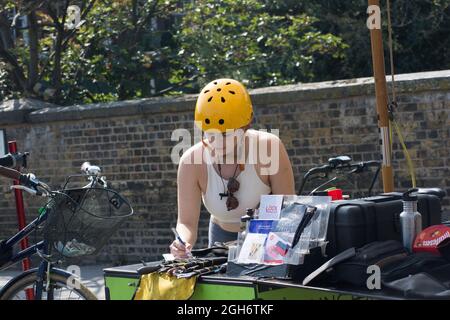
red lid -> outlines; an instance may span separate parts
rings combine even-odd
[[[437,247],[441,242],[447,238],[450,238],[450,227],[443,225],[435,225],[427,228],[422,231],[416,238],[414,242],[413,248],[413,252],[429,252],[439,254]]]
[[[332,197],[332,200],[339,200],[343,199],[343,196],[342,189],[333,189],[328,191],[328,195]]]

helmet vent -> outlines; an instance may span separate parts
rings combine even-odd
[[[218,88],[217,91],[220,92],[221,90],[221,88]]]
[[[222,119],[220,119],[219,122],[220,125],[223,125],[224,124],[224,120]]]
[[[226,85],[232,84],[231,83],[231,82],[227,82]]]
[[[230,91],[228,92],[234,95],[235,93],[235,91],[228,90]]]
[[[213,97],[211,96],[208,100],[209,103],[211,101]]]
[[[207,124],[211,123],[210,122],[210,121],[207,117],[205,120],[206,125]]]
[[[222,103],[226,102],[225,101],[225,100],[222,96],[221,99]]]
[[[205,94],[209,92],[211,90],[205,90],[204,93]]]
[[[216,84],[214,85],[217,85],[217,82],[216,81],[212,83]]]

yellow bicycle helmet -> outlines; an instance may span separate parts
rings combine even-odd
[[[217,130],[223,133],[227,130],[240,128],[246,126],[251,122],[253,115],[253,109],[250,97],[245,87],[238,81],[231,79],[217,79],[206,85],[201,91],[198,97],[195,110],[195,121],[197,126],[203,131],[207,131],[212,129]]]

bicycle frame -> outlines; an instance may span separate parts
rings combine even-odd
[[[0,266],[0,271],[4,270],[13,265],[37,253],[41,259],[38,268],[33,269],[26,271],[6,284],[4,288],[0,289],[0,293],[6,288],[15,280],[27,275],[31,272],[36,273],[37,277],[34,288],[33,298],[40,301],[46,287],[47,299],[52,300],[54,297],[54,288],[51,284],[50,279],[50,274],[59,274],[66,278],[71,277],[72,274],[60,269],[54,267],[55,262],[48,258],[51,250],[49,242],[44,239],[33,245],[16,253],[9,255],[6,263]],[[49,212],[45,209],[40,215],[9,239],[2,243],[1,250],[5,252],[13,252],[13,247],[36,230],[47,220]],[[89,178],[89,184],[83,188],[93,188],[98,184],[105,188],[107,187],[106,179],[96,174],[84,174],[82,175],[72,175],[67,178],[62,190],[66,190],[68,184],[71,179],[77,177]],[[54,196],[59,191],[49,191],[49,187],[40,186],[48,192],[44,196]],[[7,172],[12,178],[12,173],[17,174],[17,171]],[[28,298],[28,291],[32,289],[28,287],[26,290]],[[133,212],[131,208],[131,214]],[[13,178],[16,179],[15,175]],[[1,172],[3,174],[6,172]]]
[[[5,242],[4,247],[5,250],[12,250],[13,246],[29,235],[34,231],[45,221],[47,217],[47,213],[45,212],[37,218],[30,222],[27,226]],[[25,249],[20,251],[12,256],[9,262],[4,265],[0,267],[0,271],[5,269],[14,264],[22,260],[35,254],[39,251],[46,251],[46,242],[43,240]]]
[[[25,238],[38,228],[47,218],[48,213],[45,211],[38,217],[31,222],[20,231],[4,243],[3,248],[5,251],[12,250],[13,246],[20,242],[21,240]],[[35,254],[39,252],[44,254],[48,254],[47,242],[43,240],[21,251],[20,251],[12,256],[6,264],[0,266],[0,271],[4,270],[14,264],[21,261],[26,258],[28,258]],[[90,185],[96,184],[101,179],[94,175],[72,175],[67,178],[62,190],[65,190],[70,180],[75,177],[92,177],[92,182],[91,180]],[[104,183],[104,179],[100,181]]]
[[[0,271],[7,269],[8,267],[21,261],[26,258],[28,258],[35,254],[39,252],[44,254],[48,253],[47,242],[43,240],[17,253],[12,255],[8,262],[0,267]],[[23,229],[9,239],[4,243],[4,250],[12,250],[13,246],[20,242],[24,238],[31,234],[34,231],[46,220],[47,216],[47,212],[45,212],[31,222]],[[42,297],[43,281],[45,278],[45,273],[49,267],[49,262],[43,259],[40,264],[38,270],[38,280],[36,286],[36,291],[34,294],[34,298],[39,301]],[[51,263],[50,266],[51,269]]]

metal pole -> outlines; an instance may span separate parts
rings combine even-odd
[[[18,221],[18,225],[19,231],[23,229],[26,225],[26,221],[24,204],[22,191],[17,189],[14,190],[15,196],[16,206]],[[16,141],[8,141],[9,153],[17,153],[17,145]],[[22,262],[22,268],[24,272],[30,269],[30,258],[25,258]],[[26,249],[29,245],[27,236],[21,240],[20,245],[22,250]],[[28,300],[34,300],[34,294],[32,289],[26,289],[26,296]],[[13,181],[14,185],[18,185],[19,183],[18,179]],[[15,168],[18,170],[21,168]]]
[[[391,161],[392,155],[389,126],[388,105],[387,87],[385,69],[385,65],[381,25],[379,29],[375,28],[370,29],[371,47],[374,78],[375,83],[376,103],[378,118],[378,123],[381,139],[382,163],[382,179],[384,192],[392,192],[394,189],[394,183],[392,163]],[[368,0],[369,6],[374,5],[380,7],[380,0]]]

